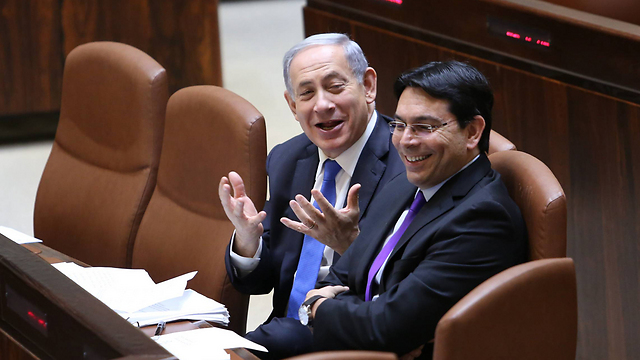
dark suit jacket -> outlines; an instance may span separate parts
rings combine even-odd
[[[403,355],[432,339],[438,321],[457,301],[482,282],[501,271],[526,260],[526,230],[520,211],[510,197],[498,173],[492,170],[488,158],[483,154],[475,162],[445,183],[419,212],[392,252],[383,273],[378,300],[371,302],[363,302],[369,268],[403,210],[412,202],[417,189],[402,176],[389,183],[370,206],[368,218],[360,222],[361,234],[333,267],[328,276],[318,287],[329,285],[347,285],[351,289],[334,299],[326,300],[318,307],[314,321],[314,347],[319,350],[340,349],[362,349],[390,351]],[[422,357],[431,358],[431,350],[426,346]]]
[[[296,194],[301,194],[308,198],[315,182],[315,176],[319,160],[318,149],[305,135],[303,134],[273,148],[267,159],[267,170],[269,177],[270,198],[264,209],[267,213],[267,217],[263,223],[265,230],[263,234],[264,244],[259,265],[252,273],[241,279],[236,274],[230,263],[229,246],[227,248],[225,261],[228,274],[235,288],[244,293],[253,294],[265,294],[274,289],[273,305],[274,309],[269,318],[286,316],[286,309],[303,241],[303,234],[289,229],[280,223],[280,217],[297,218],[288,204]],[[392,119],[378,114],[377,123],[360,156],[351,181],[351,185],[358,183],[362,185],[359,195],[359,203],[361,220],[368,214],[370,201],[388,181],[406,171],[391,141],[391,136],[387,123]]]

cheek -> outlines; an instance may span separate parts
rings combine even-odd
[[[395,147],[398,152],[400,148],[400,138],[396,135],[392,135],[392,143],[394,147]]]

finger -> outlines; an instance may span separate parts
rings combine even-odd
[[[223,200],[223,197],[226,197],[228,194],[225,193],[224,188],[225,185],[229,186],[229,181],[227,177],[223,176],[220,180],[218,190],[220,199]]]
[[[361,186],[360,184],[354,184],[349,190],[347,198],[347,205],[346,207],[351,210],[355,210],[359,212],[359,193]]]
[[[252,217],[252,221],[257,223],[261,223],[266,219],[267,213],[264,211],[260,211],[256,216]]]
[[[280,220],[282,224],[286,226],[288,228],[306,235],[312,236],[308,233],[312,230],[311,229],[302,223],[295,221],[292,220],[285,217],[282,217]]]
[[[244,218],[244,201],[243,203],[242,199],[238,199],[233,210],[233,213],[236,218]]]
[[[421,345],[421,346],[416,349],[415,349],[408,354],[414,358],[416,358],[420,356],[422,352],[424,345]]]
[[[336,291],[336,294],[344,292],[349,290],[349,287],[347,286],[337,285],[333,287]]]
[[[322,214],[314,207],[308,207],[308,203],[304,197],[300,195],[297,196],[298,201],[290,200],[290,206],[301,223],[309,230],[313,229],[321,219]],[[300,202],[301,202],[305,205],[306,209],[302,208]]]
[[[313,217],[317,217],[322,214],[320,214],[320,213],[310,201],[302,195],[300,194],[299,194],[295,196],[295,200],[300,208],[302,210],[309,216]]]
[[[244,183],[242,179],[239,174],[233,171],[232,170],[229,174],[229,180],[233,188],[234,192],[234,197],[237,198],[244,196],[246,196],[246,193]]]
[[[219,190],[218,188],[219,197],[225,211],[229,211],[231,204],[231,188],[228,180],[226,177],[222,177],[219,184]]]
[[[302,195],[298,194],[295,199],[290,201],[290,207],[294,212],[301,222],[310,227],[315,223],[320,222],[323,220],[321,212],[317,209]]]
[[[325,217],[329,217],[333,218],[337,217],[337,212],[333,206],[323,195],[320,191],[314,189],[311,192],[315,201],[318,205]]]

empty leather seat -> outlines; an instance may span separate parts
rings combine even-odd
[[[39,184],[34,211],[34,234],[48,246],[91,265],[126,267],[130,264],[131,251],[138,227],[155,185],[162,140],[168,90],[165,70],[153,59],[141,51],[128,45],[110,42],[97,42],[78,46],[67,57],[64,71],[60,119],[52,150]]]
[[[167,108],[165,134],[156,188],[139,229],[133,253],[133,267],[146,269],[156,282],[198,269],[196,276],[187,286],[226,305],[231,313],[231,329],[243,334],[245,330],[248,301],[249,297],[236,291],[226,276],[224,253],[234,229],[224,212],[218,196],[218,185],[221,177],[233,170],[239,173],[244,180],[247,194],[259,210],[263,207],[266,197],[266,136],[264,118],[250,103],[230,91],[214,86],[196,86],[182,89],[171,96]]]

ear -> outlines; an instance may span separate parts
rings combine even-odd
[[[371,104],[375,101],[377,93],[377,75],[376,71],[372,68],[368,67],[365,72],[363,82],[367,104]]]
[[[295,100],[292,97],[287,90],[285,90],[284,95],[285,99],[287,102],[290,109],[296,120],[297,121],[298,121],[297,117],[296,106]]]
[[[466,131],[467,137],[467,149],[470,150],[477,149],[480,139],[485,128],[485,122],[484,118],[480,115],[476,115],[470,123],[466,126],[464,130]]]

